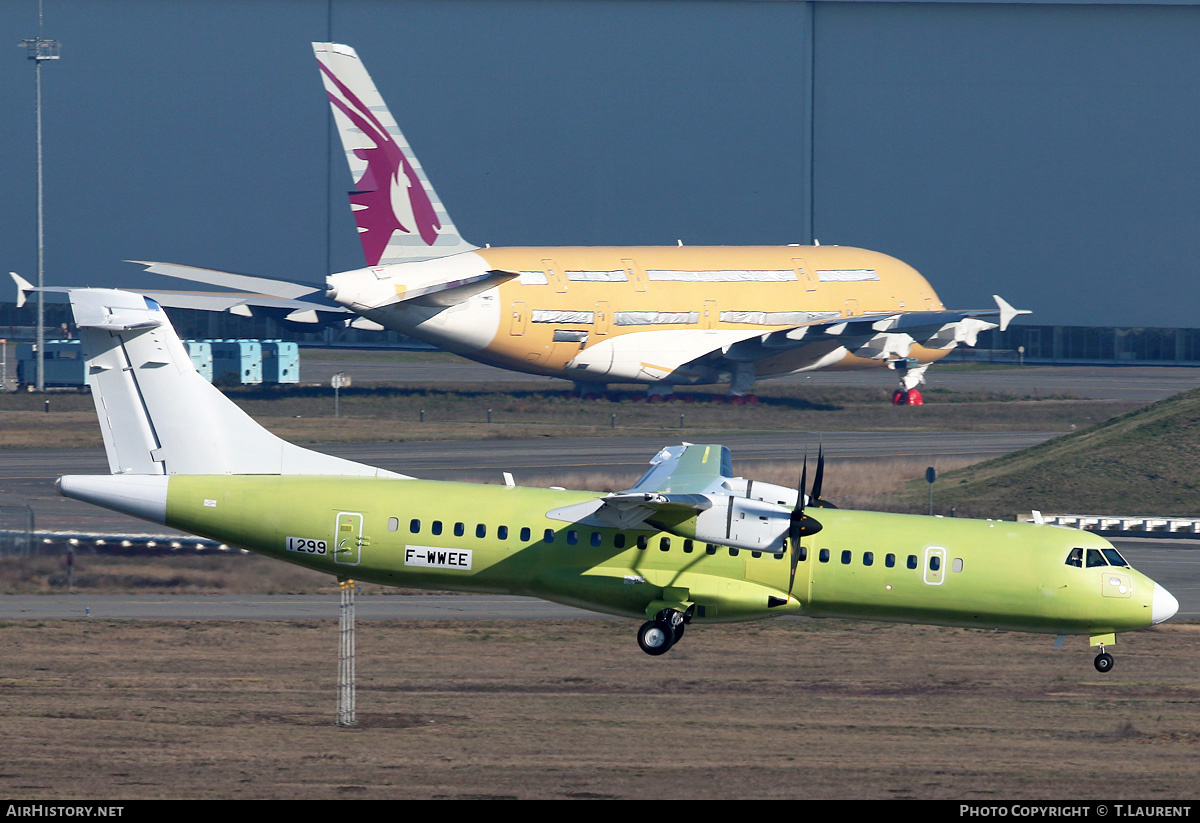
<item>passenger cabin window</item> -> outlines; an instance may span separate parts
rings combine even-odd
[[[941,564],[941,558],[937,555],[931,555],[929,558],[929,569],[932,571],[939,571]]]
[[[393,532],[398,531],[399,526],[399,522],[398,518],[394,517],[389,517],[387,525],[388,531]]]
[[[907,559],[907,568],[914,570],[918,568],[918,559],[916,555],[909,555]]]
[[[531,537],[531,529],[528,527],[522,527],[520,531],[519,538],[522,542],[528,542]]]
[[[578,544],[579,536],[577,530],[568,530],[567,535],[567,541],[568,545],[574,545]]]
[[[639,550],[643,550],[647,548],[648,544],[648,538],[644,535],[638,535],[636,539],[636,545]]]
[[[552,544],[554,541],[555,532],[551,529],[547,528],[544,532],[543,542],[547,544]]]
[[[852,553],[848,550],[843,550],[841,553],[841,564],[847,565],[851,563],[852,557]]]
[[[443,525],[441,521],[434,520],[431,525],[431,530],[432,534],[436,535],[440,535],[443,529]]]
[[[829,562],[830,554],[830,549],[821,549],[819,553],[819,560],[821,563],[825,563]]]
[[[600,547],[602,544],[602,534],[598,532],[592,532],[590,535],[590,542],[591,546],[596,547]]]
[[[959,573],[963,572],[963,562],[962,558],[955,558],[953,561],[952,568],[954,572]]]
[[[459,537],[463,536],[465,533],[465,527],[464,523],[460,522],[456,522],[453,529],[454,536]]]
[[[410,522],[410,532],[416,534],[420,532],[420,519],[412,519]]]
[[[475,536],[478,538],[486,538],[486,525],[482,524],[477,524],[475,531]]]
[[[691,539],[685,539],[683,545],[683,551],[686,553],[692,553],[694,549],[694,541]]]
[[[497,538],[501,540],[506,540],[508,537],[508,526],[502,525],[497,528]]]
[[[669,537],[660,537],[659,549],[664,552],[669,551],[671,542]]]
[[[895,566],[896,558],[895,554],[889,552],[885,557],[885,566],[888,568],[892,568]]]
[[[873,552],[867,552],[863,553],[863,566],[872,566],[874,561]]]
[[[623,549],[626,544],[626,537],[624,533],[617,533],[614,537],[614,547],[618,549]]]

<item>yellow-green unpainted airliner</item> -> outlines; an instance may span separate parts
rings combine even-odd
[[[480,248],[463,239],[353,48],[338,43],[312,44],[355,184],[349,195],[368,267],[329,275],[323,297],[319,287],[163,263],[145,263],[152,272],[258,293],[254,295],[150,295],[164,305],[219,309],[246,315],[266,313],[297,322],[326,322],[352,311],[355,327],[396,330],[475,360],[515,371],[571,379],[582,393],[600,393],[608,383],[642,383],[653,398],[670,394],[677,385],[728,384],[733,398],[745,397],[757,379],[827,368],[888,367],[900,375],[894,403],[917,402],[926,367],[960,344],[974,346],[981,330],[1006,327],[1021,312],[996,296],[994,310],[947,310],[928,282],[911,266],[879,252],[840,246],[713,247],[707,246]]]
[[[161,307],[145,296],[112,290],[68,289],[112,474],[60,478],[62,494],[337,576],[387,585],[527,595],[642,621],[637,641],[648,654],[663,654],[679,641],[687,625],[752,620],[784,615],[855,618],[1086,636],[1100,649],[1094,666],[1106,672],[1114,662],[1105,649],[1120,631],[1144,628],[1172,617],[1179,604],[1161,585],[1130,567],[1108,541],[1090,533],[1046,525],[928,517],[835,509],[821,499],[821,459],[810,494],[786,487],[734,477],[729,450],[716,444],[668,446],[652,459],[650,470],[631,488],[618,494],[420,480],[294,446],[267,432],[198,374]]]

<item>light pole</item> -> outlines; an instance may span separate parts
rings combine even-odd
[[[23,40],[21,45],[27,49],[27,57],[35,62],[37,158],[37,224],[38,268],[37,325],[36,388],[39,392],[44,390],[44,295],[41,290],[44,286],[44,236],[43,183],[41,89],[40,67],[43,61],[60,59],[60,41],[44,39],[41,35],[42,21],[42,6],[39,0],[38,13],[38,38]]]

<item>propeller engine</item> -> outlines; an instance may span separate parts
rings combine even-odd
[[[788,594],[789,599],[793,591],[797,565],[802,551],[801,540],[822,530],[823,526],[818,520],[805,512],[805,488],[807,484],[807,453],[804,458],[796,505],[791,514],[788,536],[790,555],[790,570]],[[807,497],[809,504],[816,508],[837,508],[821,498],[824,469],[823,446],[819,451],[817,467],[811,494]]]

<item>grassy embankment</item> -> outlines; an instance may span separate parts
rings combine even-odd
[[[1011,518],[1015,513],[1033,508],[1056,513],[1197,516],[1200,512],[1200,478],[1196,477],[1200,456],[1200,389],[1195,389],[1025,450],[947,473],[936,482],[935,497],[942,510],[954,504],[960,516]],[[913,482],[897,502],[912,504],[928,493],[924,482]]]

